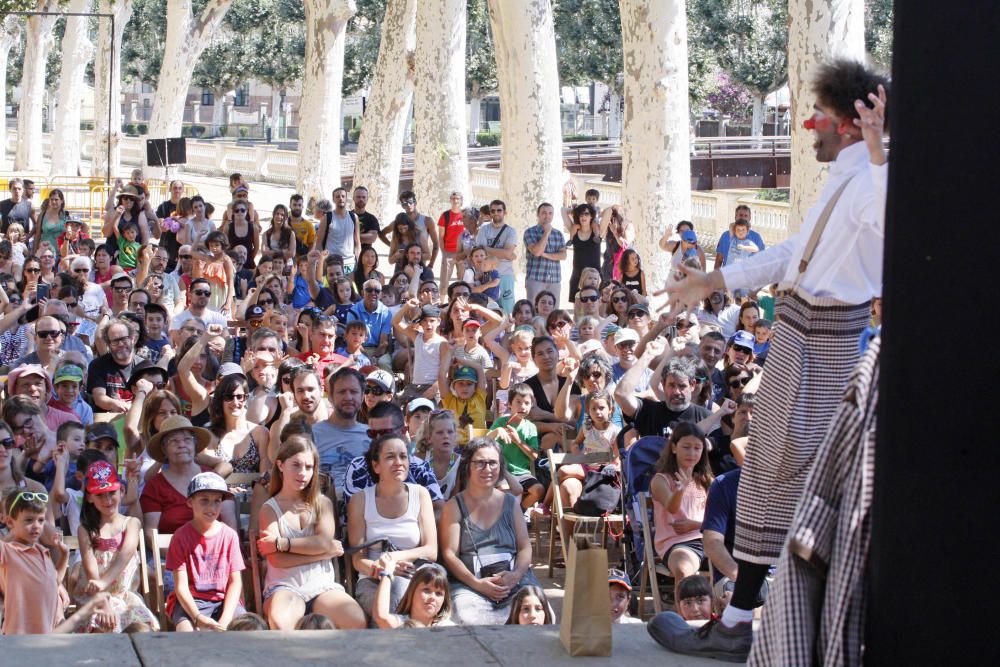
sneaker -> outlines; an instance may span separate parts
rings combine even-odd
[[[680,615],[673,612],[661,612],[648,622],[647,631],[653,639],[666,648],[676,653],[706,657],[733,662],[746,662],[752,643],[752,623],[740,623],[731,629],[713,618],[700,628],[691,627]]]

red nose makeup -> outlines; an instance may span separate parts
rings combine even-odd
[[[814,117],[811,117],[803,121],[803,128],[807,130],[814,130],[816,126],[816,122]]]

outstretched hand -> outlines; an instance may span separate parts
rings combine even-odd
[[[669,295],[669,308],[671,313],[692,310],[700,302],[711,295],[714,290],[725,288],[720,274],[716,272],[709,273],[680,264],[677,268],[685,275],[677,281],[668,281],[665,290]]]
[[[859,119],[854,119],[854,124],[861,129],[863,138],[868,148],[872,164],[883,165],[887,160],[883,144],[883,140],[887,94],[883,85],[879,84],[878,89],[878,94],[868,93],[868,100],[874,105],[870,108],[862,99],[855,100],[855,107],[859,115]]]

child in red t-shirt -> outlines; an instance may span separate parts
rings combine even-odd
[[[237,534],[232,528],[218,521],[224,501],[233,497],[223,479],[214,472],[203,472],[193,477],[188,487],[187,502],[193,513],[193,519],[181,527],[172,537],[166,558],[166,567],[174,572],[175,589],[167,601],[167,611],[178,632],[201,630],[224,631],[235,616],[245,613],[241,600],[242,588],[241,571],[245,569]]]

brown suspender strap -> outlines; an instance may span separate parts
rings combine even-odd
[[[812,233],[805,247],[798,269],[798,275],[795,282],[796,286],[805,272],[813,256],[822,234],[837,203],[843,192],[851,181],[853,177],[849,177],[835,192],[825,206],[819,217]]]

